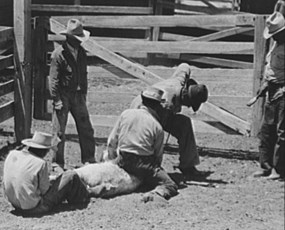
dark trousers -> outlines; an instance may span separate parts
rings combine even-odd
[[[122,168],[127,172],[141,179],[142,179],[144,185],[154,189],[155,192],[167,199],[171,198],[173,196],[177,195],[177,190],[178,188],[176,184],[162,168],[160,167],[158,162],[154,156],[139,156],[132,153],[122,152],[121,151],[115,161],[118,165],[118,166]]]
[[[89,115],[86,104],[86,95],[82,94],[79,90],[75,92],[63,92],[61,97],[63,104],[63,108],[60,110],[55,110],[53,116],[53,131],[62,141],[57,145],[58,149],[55,153],[53,158],[53,162],[64,165],[64,147],[66,138],[65,133],[68,117],[70,111],[75,121],[78,134],[81,152],[81,159],[82,163],[88,162],[93,163],[96,161],[94,156],[95,152],[95,146],[94,131],[92,125],[90,121]]]
[[[84,203],[89,200],[88,192],[85,185],[81,180],[76,172],[71,170],[65,172],[58,177],[52,182],[50,187],[48,191],[43,195],[41,200],[39,204],[35,208],[28,210],[20,210],[22,213],[30,215],[36,215],[43,214],[51,210],[57,205],[61,203],[66,200],[70,204],[77,204]]]
[[[285,139],[285,134],[284,111],[285,99],[284,95],[276,100],[270,102],[269,100],[266,100],[263,120],[259,135],[260,143],[259,147],[260,155],[260,163],[262,168],[266,170],[271,170],[273,167],[283,178],[285,174],[285,151],[284,147]]]

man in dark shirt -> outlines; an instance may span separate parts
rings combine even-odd
[[[67,29],[60,34],[66,35],[66,42],[55,50],[52,55],[52,59],[50,69],[49,84],[49,88],[53,101],[54,108],[53,121],[53,127],[54,133],[62,140],[58,145],[58,151],[54,154],[53,161],[55,167],[57,166],[64,167],[64,154],[65,132],[69,111],[71,113],[75,121],[79,137],[79,141],[81,150],[81,159],[82,163],[90,162],[91,163],[96,162],[94,157],[95,147],[94,131],[90,120],[86,104],[87,84],[87,60],[86,53],[81,44],[89,38],[90,33],[83,29],[81,22],[76,19],[72,19],[68,21]]]

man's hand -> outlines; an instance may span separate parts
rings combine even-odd
[[[54,102],[54,109],[57,110],[61,110],[63,106],[63,104],[61,100],[60,100],[56,102]]]

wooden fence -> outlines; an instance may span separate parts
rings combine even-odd
[[[263,68],[267,45],[262,35],[266,17],[261,15],[243,14],[229,14],[228,9],[226,14],[219,14],[207,15],[207,11],[199,15],[195,14],[173,15],[161,15],[166,5],[179,6],[171,1],[149,1],[148,5],[140,7],[132,6],[133,12],[129,7],[117,6],[95,6],[75,4],[65,5],[31,4],[31,1],[16,1],[21,7],[19,14],[26,9],[31,9],[30,14],[34,17],[32,33],[33,40],[34,92],[34,117],[38,119],[50,119],[47,108],[49,96],[46,89],[46,81],[49,69],[47,65],[50,53],[58,43],[65,38],[57,34],[65,28],[66,21],[72,16],[80,19],[86,28],[91,31],[92,38],[83,45],[89,53],[90,60],[102,60],[109,65],[102,65],[103,68],[120,77],[130,76],[142,80],[148,84],[152,84],[163,79],[161,72],[150,68],[148,64],[154,64],[162,60],[162,63],[176,63],[187,62],[200,67],[193,71],[194,76],[200,82],[210,82],[210,100],[202,106],[201,112],[211,117],[217,121],[244,135],[256,135],[262,114],[260,101],[252,109],[244,108],[247,100],[256,91],[260,84]],[[228,84],[237,84],[241,80],[248,82],[249,91],[239,97],[233,97],[230,93],[226,95],[213,95],[214,90],[218,85],[216,79],[228,79]],[[245,118],[231,112],[226,105],[221,106],[214,103],[218,97],[228,97],[229,103],[236,100],[240,101],[239,107],[251,112],[250,118]],[[92,116],[95,125],[101,125],[107,122],[110,126],[116,117],[108,115]],[[168,72],[165,76],[170,76],[174,69],[165,66],[162,72]],[[24,65],[24,76],[30,71],[28,67]],[[121,95],[121,97],[130,99],[135,95]],[[96,103],[99,98],[88,97]],[[183,10],[189,10],[185,5]],[[28,34],[25,30],[21,34]],[[30,22],[26,18],[25,23]],[[211,1],[201,1],[209,3]],[[172,8],[175,13],[176,8]],[[89,95],[94,95],[91,91]]]
[[[0,87],[0,123],[4,122],[14,116],[15,136],[17,142],[21,140],[26,137],[28,131],[25,126],[26,115],[24,98],[25,96],[24,83],[23,79],[22,70],[20,63],[14,36],[14,32],[13,28],[9,27],[0,27],[0,80],[1,78]]]

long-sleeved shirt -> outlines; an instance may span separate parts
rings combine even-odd
[[[113,158],[121,151],[127,152],[142,156],[148,156],[153,155],[157,156],[157,159],[162,159],[163,149],[164,132],[161,126],[156,117],[156,112],[151,109],[143,106],[139,109],[127,109],[121,114],[109,136],[107,144],[109,157]]]
[[[74,91],[81,90],[82,93],[85,94],[87,93],[87,58],[85,50],[80,46],[76,52],[71,52],[66,43],[60,46],[52,53],[50,69],[49,76],[49,90],[52,98],[55,102],[60,100],[60,96],[62,91]],[[74,57],[77,56],[77,58]]]
[[[267,64],[265,70],[265,75],[264,77],[266,81],[277,84],[285,84],[285,44],[279,44],[275,42],[273,46],[267,56]]]
[[[15,207],[23,209],[29,209],[34,208],[38,204],[41,199],[42,195],[46,193],[50,186],[48,169],[46,161],[30,153],[26,148],[20,151],[16,150],[11,151],[8,155],[4,163],[3,178],[4,192],[6,197],[11,204]]]

